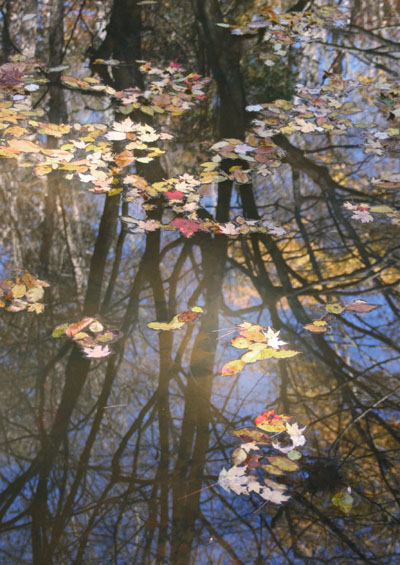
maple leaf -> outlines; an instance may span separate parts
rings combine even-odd
[[[373,221],[374,219],[372,215],[368,212],[368,210],[363,209],[360,209],[353,211],[352,219],[360,220],[363,223],[368,223]]]
[[[221,233],[228,235],[236,235],[240,233],[239,230],[240,230],[239,226],[237,226],[232,222],[228,222],[224,224],[221,224],[223,223],[218,224],[218,228]]]
[[[177,218],[171,221],[168,225],[170,227],[176,228],[186,237],[190,237],[198,231],[208,231],[208,227],[202,224],[202,222],[193,220],[189,220],[182,218]]]
[[[263,332],[265,336],[267,339],[267,344],[271,347],[275,349],[279,349],[282,345],[286,345],[288,343],[279,339],[279,337],[280,331],[274,332],[274,330],[270,327],[268,327],[267,332]]]
[[[109,356],[112,352],[108,345],[103,346],[99,345],[97,345],[93,347],[82,347],[83,352],[87,358],[103,358]]]
[[[272,432],[278,432],[286,430],[286,423],[291,417],[287,416],[275,414],[274,410],[272,409],[261,414],[255,418],[255,423],[257,427],[265,431]]]
[[[218,483],[222,488],[228,492],[232,491],[239,495],[242,494],[249,495],[247,486],[251,477],[246,475],[246,471],[247,467],[240,467],[233,465],[228,471],[223,467],[218,478]]]
[[[289,495],[285,495],[281,490],[273,490],[267,487],[268,488],[263,488],[261,492],[259,493],[262,498],[267,501],[272,502],[275,504],[280,504],[284,502],[285,502],[291,498]]]

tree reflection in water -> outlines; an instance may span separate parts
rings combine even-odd
[[[50,282],[44,314],[2,312],[1,429],[1,563],[309,563],[396,563],[399,559],[399,483],[397,469],[400,445],[398,368],[399,364],[398,225],[383,217],[365,225],[352,219],[343,205],[346,201],[396,207],[397,194],[378,185],[368,192],[369,180],[393,169],[398,151],[395,136],[381,159],[362,150],[360,136],[347,134],[338,139],[328,132],[322,136],[274,134],[273,142],[285,152],[284,164],[271,175],[239,184],[227,178],[205,194],[199,216],[225,223],[234,215],[285,225],[286,234],[254,233],[235,237],[198,231],[190,239],[172,231],[129,234],[129,226],[117,219],[132,209],[118,196],[102,197],[76,189],[81,185],[56,171],[45,177],[35,177],[2,161],[3,268],[23,267]],[[216,24],[233,17],[229,3],[210,0],[151,8],[133,0],[109,2],[108,31],[90,49],[91,68],[118,91],[145,84],[136,59],[174,59],[214,77],[206,104],[168,124],[177,136],[168,154],[148,164],[138,164],[135,171],[151,183],[192,171],[207,158],[203,142],[229,138],[244,140],[249,123],[245,99],[291,98],[295,80],[309,70],[309,84],[322,86],[316,59],[335,73],[391,73],[399,52],[398,30],[388,33],[392,2],[372,7],[366,0],[353,3],[350,26],[328,32],[328,46],[321,40],[291,54],[265,78],[250,59],[258,39],[238,39]],[[232,449],[239,444],[230,431],[250,424],[257,414],[269,408],[293,416],[308,429],[299,471],[283,478],[292,498],[281,505],[260,505],[259,499],[225,493],[215,484],[222,466],[230,466]],[[71,65],[81,64],[90,39],[87,30],[104,8],[91,1],[73,9],[75,25],[61,0],[38,23],[39,47],[56,69],[66,57]],[[302,355],[250,364],[234,376],[220,376],[223,364],[236,356],[227,333],[244,320],[275,328]],[[106,100],[89,92],[73,91],[60,85],[60,70],[54,70],[42,105],[52,123],[95,121],[112,122],[114,118]],[[88,360],[74,343],[49,337],[54,326],[83,317],[98,316],[123,334],[113,345],[114,354],[105,360]],[[146,324],[155,320],[165,322],[198,303],[205,315],[175,331],[153,332]],[[11,2],[4,14],[3,54],[6,61],[15,49],[15,13],[26,8]],[[375,311],[328,313],[325,304],[352,304],[355,298],[379,305]],[[159,197],[148,200],[147,217],[159,221],[166,213]],[[302,327],[323,316],[330,326],[326,333],[309,333]],[[36,39],[20,28],[20,44],[27,53]],[[232,165],[244,165],[239,160],[222,159],[221,167],[229,176]],[[252,1],[236,7],[238,19],[254,9]],[[153,123],[154,118],[132,109],[131,119]],[[340,502],[350,486],[354,503],[350,509]],[[96,59],[126,61],[124,65],[96,64]],[[170,38],[172,21],[188,30],[184,36],[178,28]],[[301,12],[310,3],[298,1],[291,13]],[[59,147],[57,139],[48,135],[47,148]],[[367,23],[365,9],[376,10]],[[272,81],[278,71],[284,86]],[[63,29],[73,38],[66,44]],[[399,114],[391,115],[394,128]]]

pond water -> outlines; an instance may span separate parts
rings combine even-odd
[[[2,225],[0,419],[0,564],[202,564],[399,563],[400,353],[399,239],[398,92],[383,68],[371,79],[356,83],[368,64],[350,56],[340,62],[344,73],[323,76],[318,63],[313,77],[304,77],[308,64],[324,47],[307,42],[296,63],[303,85],[293,83],[276,104],[259,90],[260,75],[246,75],[247,97],[264,106],[242,110],[243,119],[231,113],[240,91],[224,94],[220,82],[208,84],[173,65],[153,76],[149,66],[139,68],[149,93],[138,99],[120,61],[107,63],[115,66],[113,90],[105,91],[18,61],[0,69],[2,136],[0,155]],[[72,77],[90,76],[78,66],[67,71]],[[327,47],[321,60],[332,60],[333,47]],[[40,89],[26,89],[25,75]],[[332,43],[339,41],[333,32],[327,35]],[[186,95],[172,101],[173,91]]]

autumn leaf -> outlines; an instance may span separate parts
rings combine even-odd
[[[239,359],[237,360],[230,361],[223,366],[221,372],[222,376],[229,376],[238,373],[244,367],[246,363],[242,360]]]
[[[326,321],[322,320],[316,320],[309,324],[304,325],[303,328],[314,333],[324,333],[329,330],[328,329],[328,325]]]
[[[16,284],[12,289],[12,296],[15,298],[21,298],[26,295],[25,294],[27,290],[25,284]]]
[[[71,324],[66,328],[65,333],[68,337],[72,338],[79,332],[80,332],[94,321],[95,321],[95,318],[91,317],[84,317],[83,319],[77,322]]]
[[[56,338],[60,337],[65,334],[66,329],[70,326],[69,325],[67,322],[56,327],[52,332],[52,337]]]
[[[346,310],[355,312],[360,313],[365,313],[370,312],[379,307],[379,305],[374,304],[370,304],[363,300],[359,299],[353,301],[353,303],[345,305]]]
[[[109,356],[112,352],[108,345],[104,346],[97,345],[94,347],[83,347],[82,350],[86,357],[89,358],[103,358]]]
[[[286,457],[278,456],[274,456],[270,457],[267,457],[267,459],[271,465],[278,468],[282,471],[290,471],[292,472],[298,470],[299,466],[296,462],[292,461]]]
[[[19,152],[30,153],[38,153],[41,151],[41,147],[33,142],[30,141],[25,139],[12,139],[8,141],[8,145],[12,148],[18,150]]]
[[[246,427],[231,431],[232,434],[241,439],[242,442],[248,443],[253,442],[259,444],[271,444],[273,441],[269,435],[261,431],[256,428],[250,428]]]
[[[284,431],[286,430],[286,423],[291,417],[287,416],[275,414],[274,410],[264,412],[255,418],[255,422],[256,426],[264,431],[274,433]]]

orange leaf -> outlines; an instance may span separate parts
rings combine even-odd
[[[239,360],[234,360],[229,362],[224,365],[221,371],[222,376],[232,375],[237,373],[243,368],[245,364],[242,360],[238,359]]]
[[[79,332],[80,332],[94,321],[95,321],[95,318],[91,317],[86,317],[81,320],[77,322],[70,324],[65,331],[65,334],[69,337],[73,337]]]
[[[13,139],[9,140],[8,145],[12,148],[17,150],[21,152],[30,153],[37,153],[41,150],[40,146],[28,140],[24,139]]]

